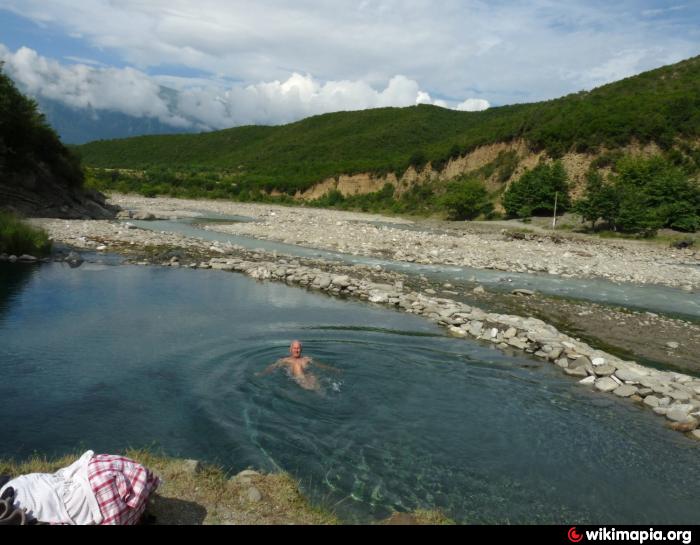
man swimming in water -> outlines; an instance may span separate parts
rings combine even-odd
[[[340,370],[314,361],[308,357],[302,357],[302,343],[298,340],[294,340],[290,345],[289,350],[290,356],[281,359],[267,367],[262,373],[255,373],[259,376],[268,374],[279,368],[285,368],[288,374],[303,388],[310,390],[318,390],[320,385],[315,375],[307,369],[312,365],[321,368],[336,371]]]

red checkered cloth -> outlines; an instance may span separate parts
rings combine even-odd
[[[131,459],[115,455],[100,454],[93,457],[88,465],[88,479],[98,503],[103,517],[102,525],[132,525],[138,523],[146,507],[147,501],[150,495],[160,485],[160,479],[149,470]]]

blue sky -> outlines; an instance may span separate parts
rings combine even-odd
[[[283,123],[321,112],[424,102],[457,109],[476,110],[495,105],[548,99],[600,85],[700,54],[700,1],[623,0],[618,2],[537,0],[527,1],[426,0],[298,1],[178,0],[0,0],[0,56],[7,72],[32,94],[46,96],[73,106],[111,109],[138,116],[154,116],[175,126],[218,128],[248,123]],[[178,90],[167,101],[160,92],[161,85]]]

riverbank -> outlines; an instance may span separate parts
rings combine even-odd
[[[250,216],[255,222],[206,226],[211,230],[334,251],[422,264],[438,264],[513,272],[545,273],[570,278],[603,278],[611,281],[661,285],[683,289],[692,294],[700,290],[700,248],[677,249],[670,247],[644,245],[632,240],[584,238],[557,231],[547,235],[524,233],[516,229],[505,229],[488,232],[481,226],[470,228],[468,223],[460,222],[452,228],[447,221],[434,228],[435,222],[417,222],[391,217],[323,209],[278,206],[220,201],[201,201],[166,198],[151,199],[130,195],[112,195],[110,202],[129,210],[147,211],[160,217],[207,212],[218,214]]]
[[[165,525],[332,525],[343,524],[333,513],[310,504],[300,491],[299,483],[286,473],[263,473],[249,469],[232,476],[219,467],[202,463],[198,461],[174,458],[144,450],[127,450],[124,455],[137,461],[150,469],[161,478],[162,484],[151,498],[147,512],[153,519],[149,518],[148,524]],[[16,476],[36,472],[52,473],[74,462],[81,454],[77,454],[51,460],[36,457],[22,462],[0,460],[0,474]],[[417,511],[413,513],[398,513],[379,524],[452,524],[450,520],[437,511]]]
[[[551,363],[589,387],[630,399],[665,417],[672,428],[700,439],[700,431],[696,430],[700,416],[700,379],[681,373],[650,368],[611,353],[604,344],[593,338],[590,345],[581,338],[590,335],[569,335],[538,317],[532,310],[538,307],[541,314],[564,311],[578,329],[592,316],[601,321],[598,327],[615,331],[621,336],[634,329],[627,325],[632,320],[658,331],[661,324],[673,330],[682,341],[666,341],[666,352],[672,353],[682,346],[696,356],[693,346],[700,338],[695,324],[644,313],[612,315],[607,307],[562,301],[559,305],[553,304],[556,298],[541,299],[537,304],[523,302],[539,298],[502,294],[489,294],[484,290],[471,291],[468,297],[485,302],[492,307],[521,308],[522,312],[515,314],[496,311],[486,312],[476,304],[462,302],[454,285],[433,285],[426,279],[385,270],[378,266],[352,265],[309,258],[294,258],[260,250],[249,250],[231,244],[212,242],[172,233],[147,231],[125,223],[37,220],[54,238],[74,247],[117,252],[129,256],[129,262],[145,265],[150,264],[241,272],[260,280],[271,280],[322,291],[337,296],[355,297],[423,316],[447,328],[453,335],[472,338],[492,344],[503,351],[524,351]],[[690,355],[675,367],[698,372],[698,363]]]

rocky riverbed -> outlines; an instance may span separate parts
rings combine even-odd
[[[320,209],[214,201],[192,201],[166,198],[152,199],[136,196],[114,195],[110,201],[124,208],[151,212],[160,217],[207,211],[219,214],[251,216],[256,222],[207,225],[210,230],[353,254],[426,264],[441,264],[512,272],[545,273],[564,277],[601,278],[616,281],[677,287],[692,292],[700,291],[700,251],[694,248],[676,249],[668,246],[642,244],[632,241],[569,237],[559,232],[550,235],[525,233],[507,229],[490,233],[471,231],[467,228],[451,230],[430,229],[418,230],[420,223],[375,215]],[[400,225],[414,227],[407,230]]]
[[[157,264],[175,267],[210,268],[244,273],[256,279],[278,281],[339,296],[354,297],[423,316],[447,328],[452,335],[477,339],[505,351],[522,350],[556,366],[588,387],[632,400],[663,416],[673,428],[700,438],[700,378],[674,371],[654,369],[611,353],[605,343],[596,343],[595,334],[589,345],[577,334],[571,335],[535,316],[536,305],[521,306],[521,315],[498,311],[486,311],[475,304],[462,302],[454,286],[439,286],[375,266],[342,264],[309,258],[295,258],[270,252],[248,250],[231,244],[222,244],[171,233],[147,231],[122,222],[101,221],[51,220],[33,220],[48,230],[53,238],[74,248],[116,252],[129,255],[132,263]],[[654,328],[663,322],[664,334],[675,339],[666,341],[662,350],[671,354],[682,347],[692,356],[677,362],[677,367],[698,371],[698,362],[690,359],[700,352],[700,336],[697,324],[641,313],[634,315],[620,311],[611,321],[645,323]],[[209,210],[216,213],[246,215],[260,218],[262,214],[282,214],[278,208],[256,205],[144,199],[149,213],[169,217],[177,210],[193,213]],[[593,315],[602,320],[604,330],[610,321],[599,318],[611,312],[603,306],[575,303],[576,316],[570,316],[577,327],[581,327],[580,319]],[[500,296],[494,303],[513,308],[532,297],[525,295]],[[134,209],[141,207],[140,198],[120,197],[115,202]],[[470,297],[481,297],[486,305],[494,306],[489,294],[482,290],[470,290]],[[336,222],[361,222],[365,215],[343,215]],[[549,297],[541,312],[556,307]],[[311,210],[333,215],[337,212]],[[690,290],[695,284],[686,283]]]

